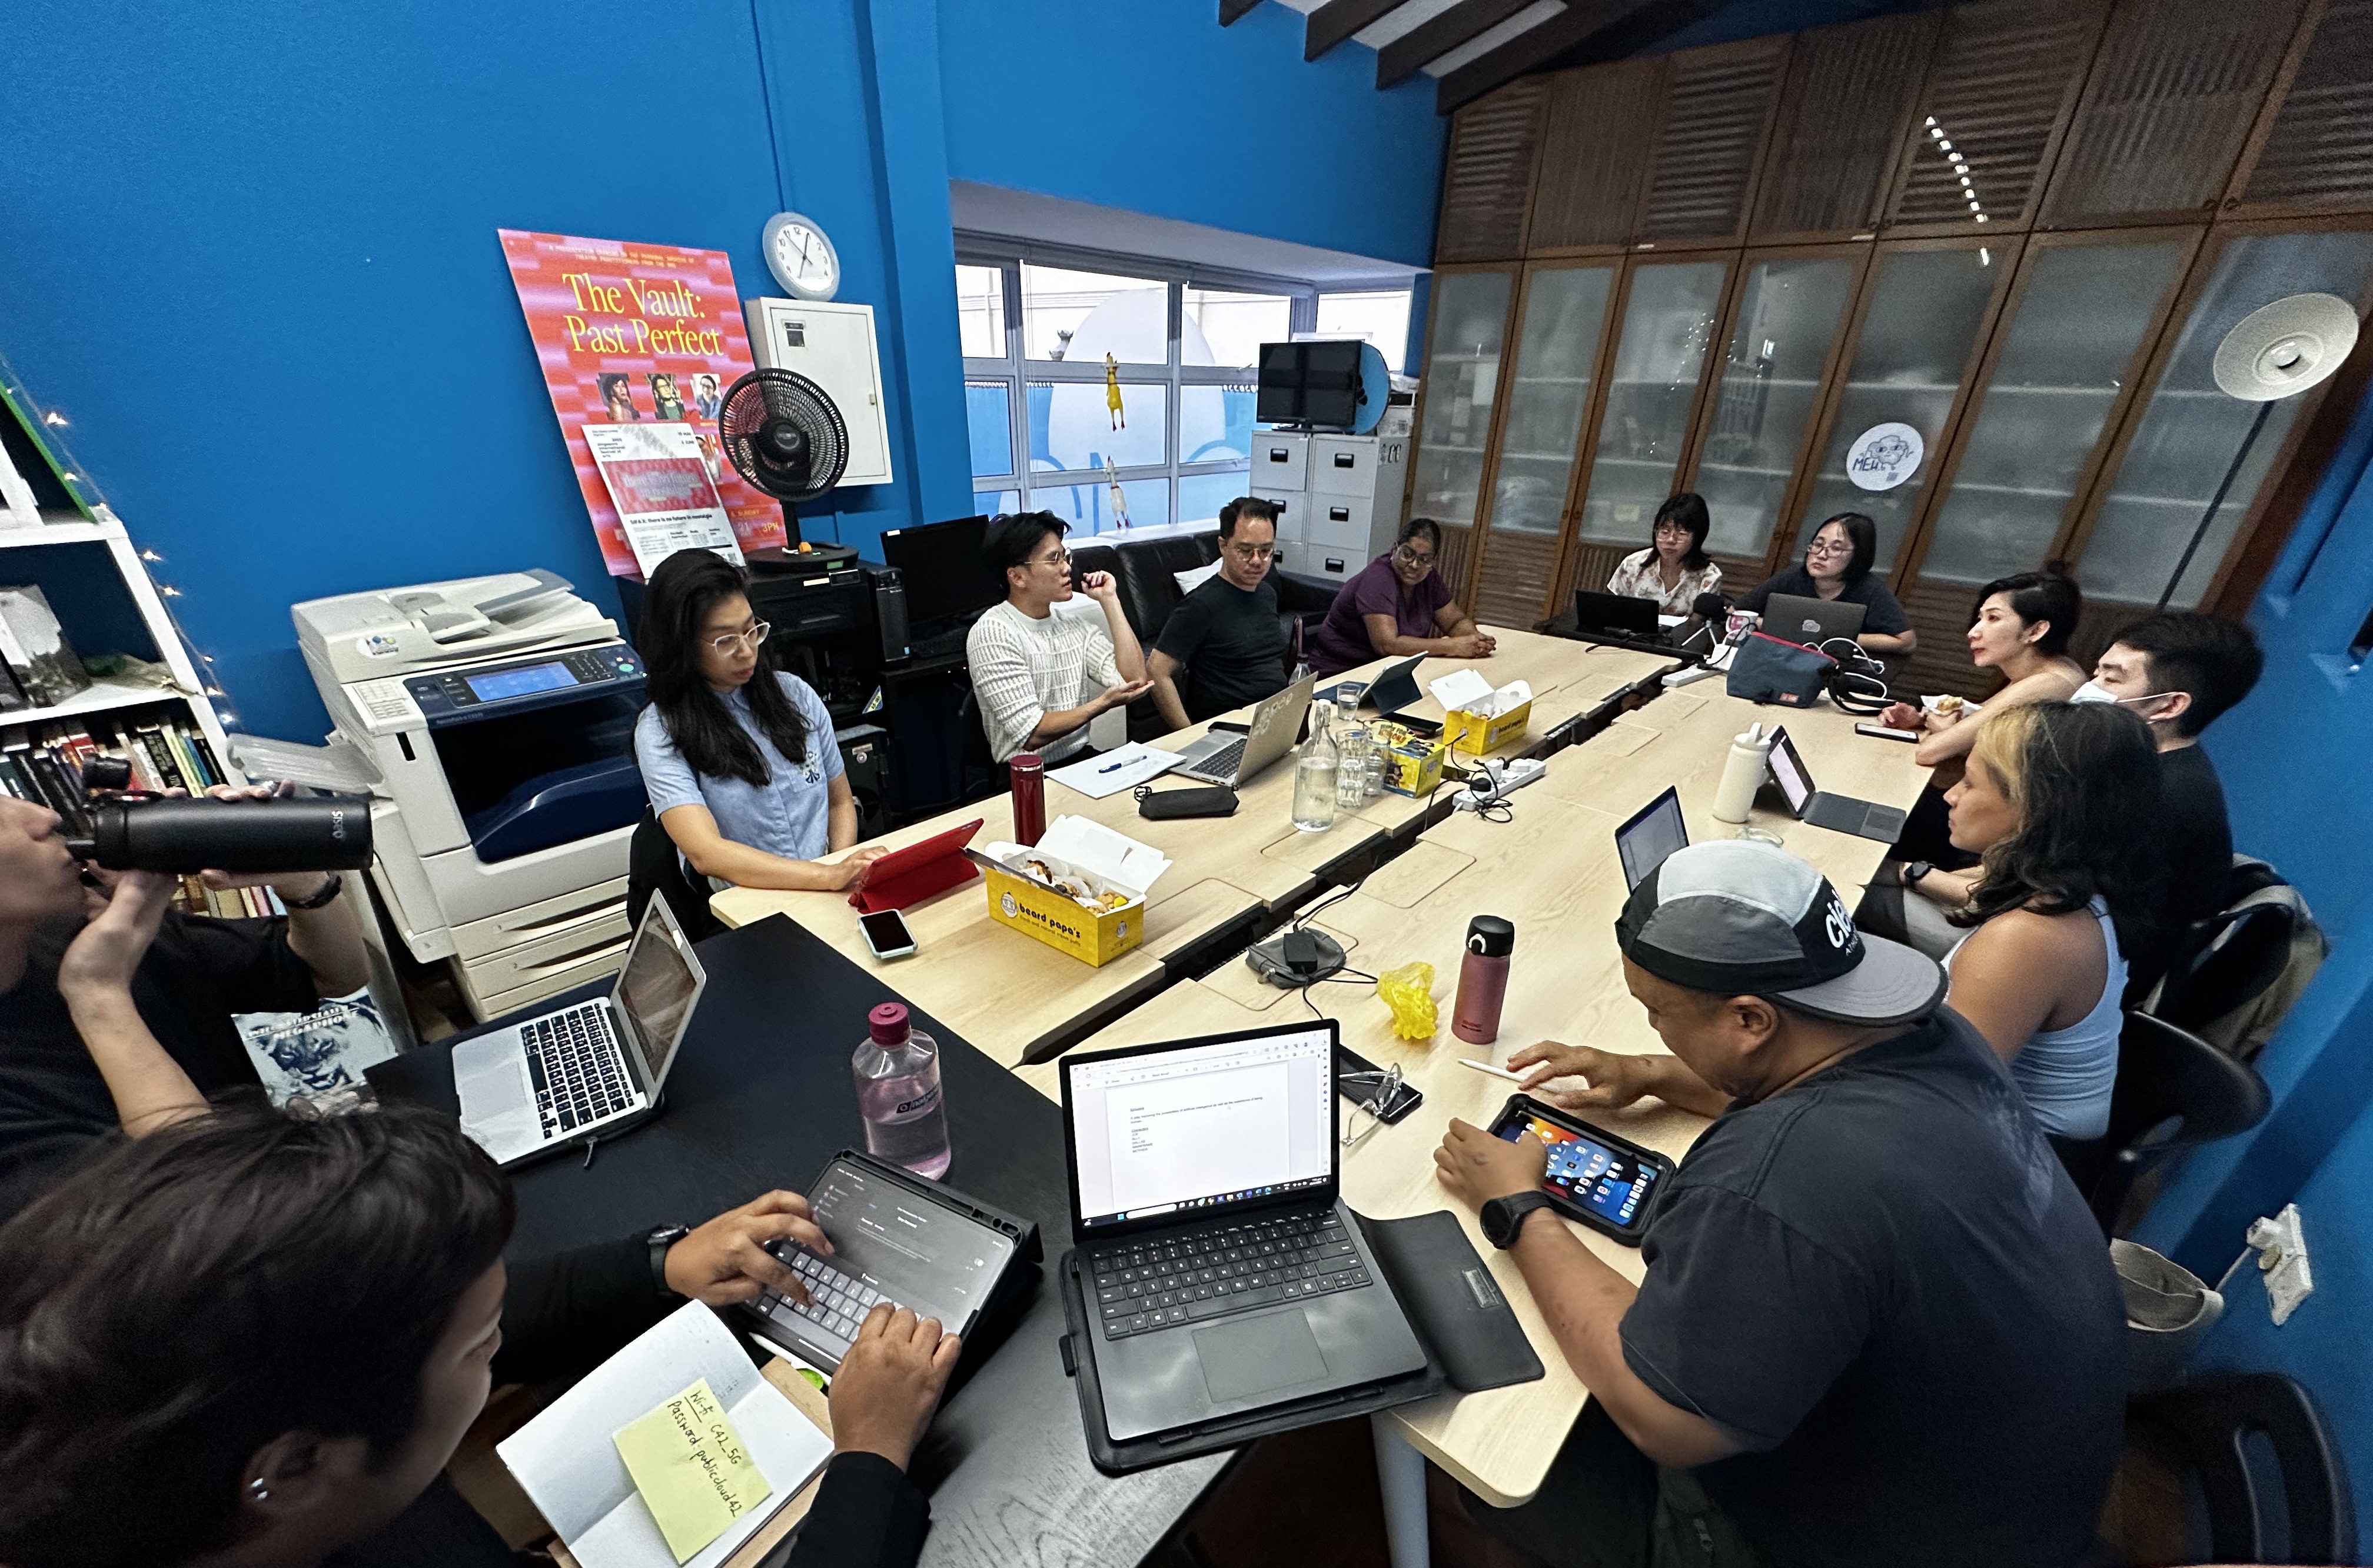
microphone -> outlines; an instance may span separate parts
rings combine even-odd
[[[1725,597],[1715,593],[1708,592],[1697,595],[1691,604],[1691,613],[1701,621],[1701,626],[1681,642],[1679,646],[1685,649],[1701,635],[1706,636],[1710,649],[1718,636],[1713,629],[1724,619],[1732,607],[1731,601]]]

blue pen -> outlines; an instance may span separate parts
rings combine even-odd
[[[1097,770],[1099,775],[1120,770],[1128,765],[1132,759],[1126,758]]]

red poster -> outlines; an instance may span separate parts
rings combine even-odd
[[[754,364],[729,260],[724,252],[500,229],[500,240],[610,575],[636,575],[637,558],[584,433],[585,424],[685,423],[695,432],[742,551],[781,548],[787,539],[778,503],[743,482],[717,448],[715,424],[719,400]]]

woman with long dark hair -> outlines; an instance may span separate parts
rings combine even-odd
[[[2115,1075],[2128,955],[2146,951],[2155,937],[2161,861],[2153,840],[2159,787],[2157,750],[2142,720],[2106,705],[2015,705],[1981,720],[1963,778],[1947,795],[1952,842],[1981,858],[1970,873],[1933,871],[1910,880],[1906,913],[1925,908],[1958,936],[1943,957],[1951,981],[1946,1002],[1980,1030],[2007,1064],[2044,1131],[2068,1139],[2096,1139],[2106,1128]],[[1923,914],[1912,932],[1939,923]]]
[[[1875,572],[1878,543],[1876,522],[1864,514],[1847,512],[1825,519],[1808,539],[1803,561],[1756,586],[1739,601],[1738,608],[1762,614],[1772,594],[1852,602],[1864,606],[1865,620],[1856,641],[1867,653],[1905,656],[1916,650],[1917,637],[1907,613],[1883,576]]]
[[[759,652],[770,628],[751,609],[743,570],[704,549],[671,554],[650,575],[639,636],[651,701],[637,719],[634,744],[652,810],[692,870],[719,883],[766,889],[834,890],[857,887],[881,850],[865,850],[824,865],[822,855],[849,848],[858,840],[858,811],[845,774],[829,711],[813,689],[796,676],[766,668]]]
[[[1651,547],[1623,557],[1607,581],[1605,590],[1610,595],[1657,599],[1661,614],[1688,616],[1699,594],[1718,593],[1723,571],[1703,550],[1712,525],[1708,506],[1701,495],[1685,492],[1672,495],[1657,508],[1653,523]]]

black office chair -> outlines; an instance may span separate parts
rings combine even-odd
[[[637,929],[652,894],[663,895],[685,935],[696,943],[727,929],[710,910],[705,891],[695,887],[684,872],[677,848],[648,807],[630,839],[627,909],[630,923]]]
[[[2290,1378],[2272,1374],[2253,1374],[2170,1388],[2137,1399],[2128,1409],[2129,1444],[2195,1482],[2205,1504],[2209,1562],[2231,1563],[2337,1563],[2355,1561],[2351,1496],[2342,1459],[2306,1391]],[[2262,1438],[2274,1464],[2251,1466],[2251,1438]]]
[[[2130,1191],[2141,1176],[2177,1151],[2244,1132],[2263,1120],[2271,1107],[2271,1092],[2254,1069],[2161,1018],[2128,1012],[2121,1033],[2118,1068],[2108,1130],[2104,1137],[2085,1144],[2055,1139],[2053,1144],[2107,1236],[2110,1232]]]
[[[961,761],[964,776],[964,797],[967,801],[982,798],[1011,787],[1008,766],[995,760],[986,733],[976,691],[968,687],[958,707],[958,721],[961,730]]]
[[[2223,912],[2193,931],[2159,990],[2152,1014],[2181,1028],[2196,1029],[2231,1014],[2262,994],[2279,980],[2291,960],[2293,942],[2300,928],[2294,910],[2280,903],[2262,903]]]

